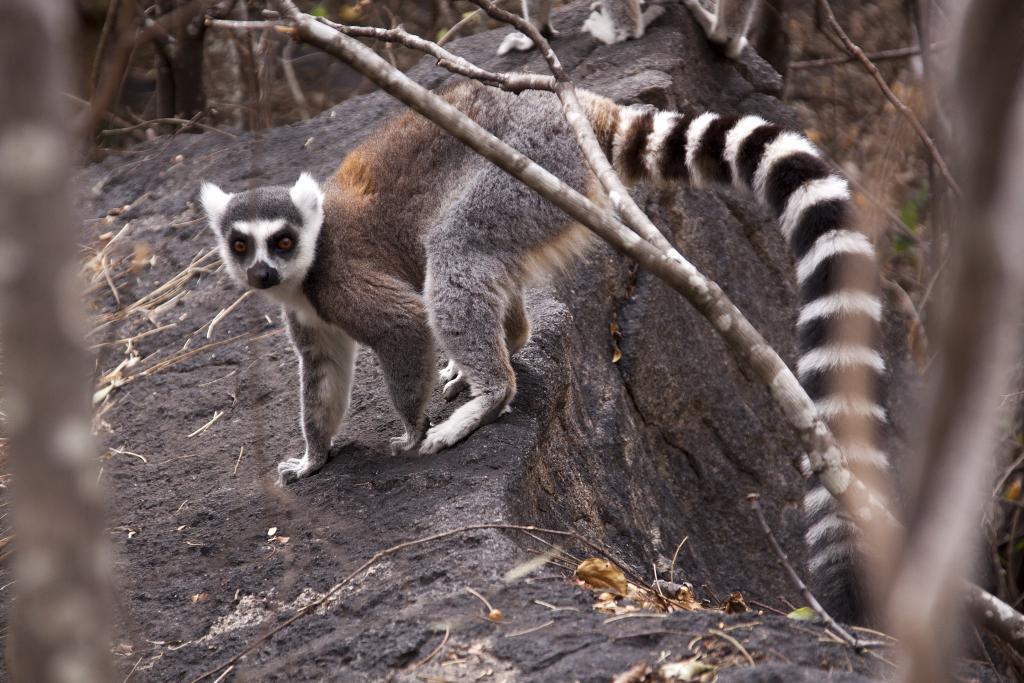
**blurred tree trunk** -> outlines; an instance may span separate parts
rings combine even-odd
[[[98,683],[113,680],[109,657],[111,635],[108,542],[103,526],[89,407],[89,362],[82,345],[83,320],[78,307],[81,288],[76,286],[78,238],[72,215],[70,181],[73,143],[61,91],[66,88],[68,3],[33,0],[0,1],[0,231],[0,345],[3,349],[3,395],[12,485],[12,516],[16,534],[14,601],[10,602],[10,635],[7,641],[7,668],[12,680],[39,683],[63,681]]]
[[[948,91],[956,96],[951,109],[958,133],[957,171],[965,193],[955,215],[948,298],[939,323],[938,355],[925,428],[913,465],[914,487],[908,510],[905,545],[896,560],[887,608],[893,632],[908,655],[904,680],[932,683],[952,680],[955,669],[951,664],[964,623],[955,617],[962,611],[961,577],[973,569],[982,517],[1004,418],[1001,408],[1021,353],[1021,325],[1024,320],[1024,128],[1021,87],[1024,64],[1024,5],[1018,0],[973,0],[963,22],[951,22],[961,28],[957,64]]]
[[[206,107],[202,84],[203,72],[203,39],[205,31],[203,16],[199,14],[162,35],[158,35],[154,42],[157,77],[157,117],[190,119]],[[158,0],[153,6],[154,20],[190,3],[189,0]]]
[[[166,34],[158,34],[154,42],[157,77],[157,116],[163,118],[175,118],[190,119],[203,111],[206,105],[203,86],[203,46],[205,29],[203,8],[198,6],[193,16],[173,27]],[[157,20],[179,9],[196,3],[191,0],[157,0],[151,8],[152,19]]]

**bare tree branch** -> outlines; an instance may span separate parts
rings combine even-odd
[[[0,108],[0,345],[3,349],[3,384],[10,466],[13,477],[12,506],[17,547],[14,570],[16,599],[9,602],[11,631],[7,644],[7,673],[16,681],[100,683],[113,680],[109,652],[111,632],[110,558],[95,470],[96,452],[92,437],[88,395],[90,364],[83,348],[84,316],[80,310],[76,239],[71,203],[72,142],[68,133],[65,86],[69,18],[66,3],[7,0],[0,4],[0,83],[4,83],[4,104]]]
[[[396,42],[436,58],[438,65],[450,71],[511,92],[520,92],[526,90],[536,90],[555,91],[555,81],[550,77],[538,74],[520,73],[495,73],[483,69],[441,47],[438,43],[431,42],[407,32],[401,26],[389,29],[338,24],[319,17],[319,21],[351,37],[364,37],[392,43]]]
[[[482,11],[478,9],[466,15],[449,29],[445,33],[437,42],[438,46],[442,46],[455,38],[466,26],[479,20]]]
[[[795,70],[818,68],[844,64],[860,60],[856,55],[849,54],[845,56],[833,57],[809,60],[795,61],[790,63],[789,68]],[[873,62],[901,59],[920,55],[922,51],[917,45],[874,52],[864,53],[865,57]],[[933,43],[930,48],[934,51],[946,45],[941,43]]]

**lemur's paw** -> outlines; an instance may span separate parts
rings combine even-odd
[[[420,453],[424,455],[434,454],[453,445],[466,436],[467,431],[458,419],[449,419],[429,429],[420,447]]]
[[[439,378],[442,383],[447,383],[456,378],[459,374],[459,370],[457,365],[454,360],[449,360],[445,368],[439,371]]]
[[[283,486],[302,478],[309,476],[317,471],[323,466],[323,462],[317,463],[306,456],[302,458],[293,458],[287,459],[279,463],[277,467],[278,477],[278,485]]]
[[[582,25],[581,30],[588,33],[597,40],[607,45],[612,45],[624,41],[627,37],[627,33],[623,30],[617,27],[611,16],[600,10],[592,12]]]
[[[435,454],[453,444],[444,435],[436,433],[436,427],[428,431],[427,435],[420,446],[419,452],[423,455],[430,455]]]
[[[503,55],[513,50],[523,52],[533,49],[534,43],[529,37],[522,33],[518,32],[514,32],[505,36],[496,51],[497,55]]]
[[[392,456],[407,453],[416,449],[422,441],[424,435],[422,430],[412,433],[407,431],[401,436],[391,438],[390,443],[390,448]]]
[[[731,59],[738,59],[748,44],[748,41],[746,37],[730,38],[724,47],[724,54]]]
[[[464,373],[460,372],[457,375],[446,383],[443,389],[442,394],[445,400],[451,401],[458,397],[469,385]]]

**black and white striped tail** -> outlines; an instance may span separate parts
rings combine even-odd
[[[877,347],[882,307],[876,292],[876,263],[872,241],[854,226],[848,182],[822,158],[820,151],[802,134],[782,129],[756,116],[694,115],[623,106],[615,114],[595,101],[589,103],[595,128],[607,154],[626,182],[688,182],[696,186],[718,183],[746,190],[773,211],[794,255],[800,295],[798,377],[823,417],[834,427],[852,468],[859,474],[877,478],[888,468],[888,457],[869,443],[852,442],[840,433],[840,421],[849,434],[870,434],[887,418],[876,398],[885,366]],[[839,512],[835,499],[815,480],[805,498],[810,572],[815,595],[836,618],[855,620],[864,615],[856,575],[856,529]],[[848,429],[851,422],[864,426],[866,420],[870,429]]]

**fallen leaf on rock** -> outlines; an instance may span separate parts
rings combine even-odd
[[[728,614],[735,614],[747,612],[749,609],[741,593],[737,591],[730,594],[723,606],[724,611]]]
[[[575,577],[593,589],[609,589],[623,596],[627,594],[628,586],[623,572],[614,564],[606,560],[591,557],[584,560],[580,563],[575,572]]]
[[[1013,502],[1020,500],[1022,491],[1022,482],[1020,478],[1016,478],[1008,485],[1004,493],[1004,499]]]
[[[816,619],[816,615],[812,608],[804,606],[787,613],[787,617],[794,620],[803,621],[812,621]]]
[[[649,676],[651,672],[650,667],[644,662],[639,662],[627,670],[614,676],[611,683],[643,683],[649,680]]]
[[[617,602],[616,597],[610,593],[602,593],[599,597],[598,601],[594,603],[593,607],[596,611],[616,615],[621,615],[640,611],[640,607],[634,604],[624,604],[624,602]]]
[[[202,592],[203,593],[198,593],[191,596],[192,603],[198,603],[208,601],[209,597],[208,593]]]
[[[689,682],[711,680],[715,671],[714,667],[694,659],[665,664],[657,670],[658,680],[667,682]]]

